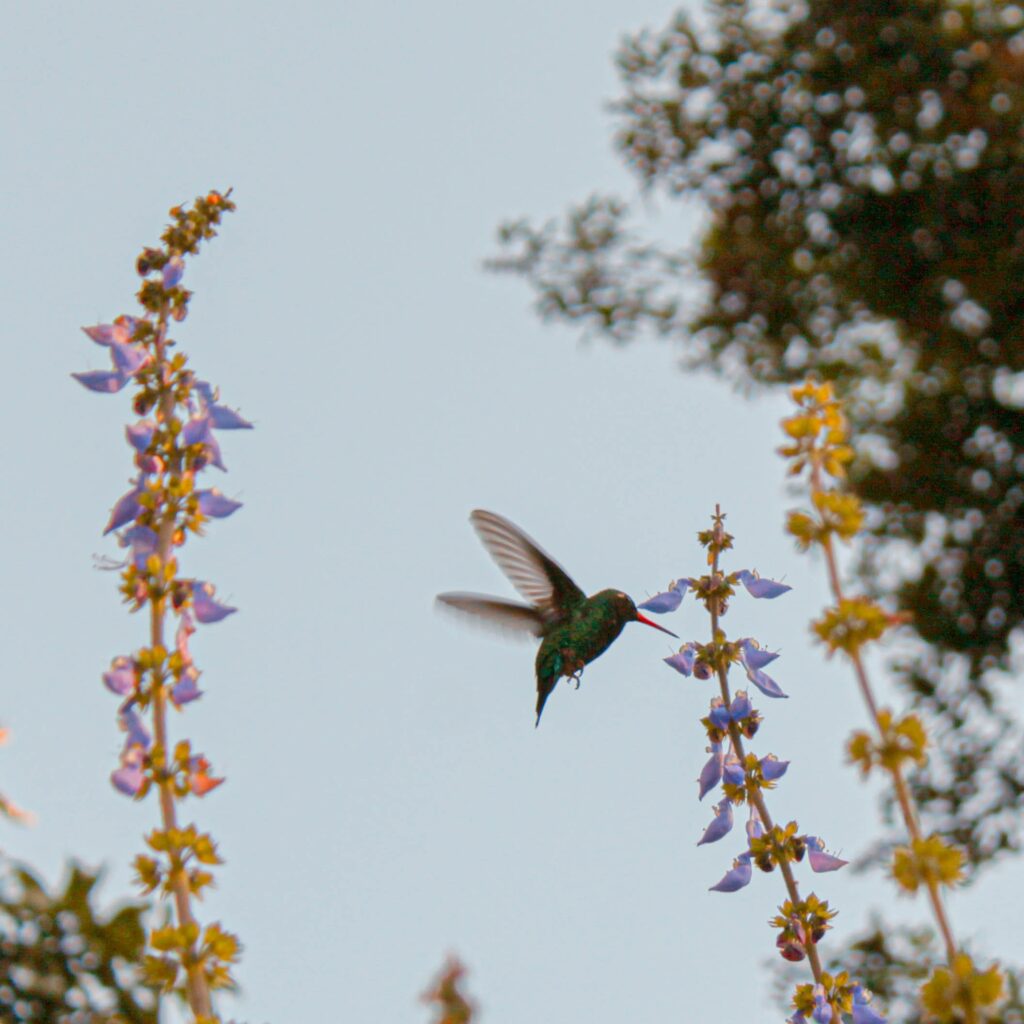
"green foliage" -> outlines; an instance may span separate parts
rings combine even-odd
[[[915,794],[930,823],[966,849],[972,870],[1018,843],[1024,779],[1019,753],[1022,738],[999,693],[1012,664],[1010,637],[1024,622],[1024,403],[1016,376],[1024,366],[1024,147],[1024,7],[1004,0],[865,0],[847,5],[825,0],[779,4],[771,12],[748,0],[712,0],[708,30],[699,32],[682,12],[663,30],[628,37],[617,56],[623,94],[614,107],[619,150],[644,190],[699,198],[711,213],[697,258],[644,241],[625,201],[595,196],[569,213],[564,225],[513,223],[502,229],[503,256],[491,265],[523,275],[533,287],[543,316],[572,321],[624,343],[644,330],[684,338],[689,363],[727,373],[744,386],[797,381],[811,370],[834,383],[845,402],[859,450],[849,475],[866,506],[875,541],[864,550],[863,582],[910,613],[922,648],[900,671],[937,743],[928,767],[914,778]],[[703,305],[688,304],[687,273],[699,275],[706,289]]]
[[[92,902],[98,877],[73,864],[62,892],[52,895],[26,867],[4,863],[0,872],[0,1021],[29,1024],[157,1024],[155,994],[143,984],[138,967],[145,943],[145,929],[141,919],[148,907],[140,903],[123,904],[108,916],[99,915]]]

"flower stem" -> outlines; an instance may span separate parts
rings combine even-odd
[[[152,713],[156,748],[164,757],[164,767],[158,776],[159,799],[164,832],[171,837],[177,829],[175,796],[170,775],[165,769],[170,753],[167,731],[167,688],[162,680],[153,687]],[[189,1006],[196,1017],[212,1017],[211,997],[198,952],[196,939],[182,952],[182,959],[186,972],[186,990]],[[191,910],[191,893],[178,846],[173,841],[168,853],[170,863],[169,880],[173,893],[178,927],[190,926],[198,932],[198,923]],[[175,397],[163,378],[163,369],[166,364],[165,343],[167,316],[165,311],[158,321],[155,346],[157,363],[160,370],[163,387],[158,407],[161,419],[166,423],[174,416]],[[172,558],[172,544],[175,527],[175,512],[169,509],[160,521],[156,554],[162,567]],[[151,644],[153,648],[163,647],[167,595],[162,595],[151,601]],[[167,467],[171,472],[179,467]]]
[[[900,764],[885,765],[892,778],[897,799],[908,835],[913,842],[919,842],[923,838],[912,795]],[[936,880],[929,878],[925,882],[934,917],[942,937],[946,952],[947,962],[951,965],[957,953],[957,946],[953,936],[952,928]],[[859,650],[853,650],[849,655],[860,692],[880,740],[884,742],[887,737],[881,722],[878,706]],[[821,543],[825,558],[830,587],[837,606],[845,600],[832,534],[826,533]],[[815,460],[811,470],[811,484],[812,492],[822,491],[821,468]]]
[[[797,907],[801,901],[798,885],[789,862],[783,858],[779,858],[779,868],[792,904]],[[757,811],[766,830],[770,832],[775,827],[762,792],[755,788],[748,791],[750,799]],[[815,941],[809,941],[803,946],[816,984],[821,984],[823,971]],[[736,722],[730,720],[728,724],[729,735],[736,755],[742,764],[745,759],[745,754],[742,735]],[[726,667],[719,667],[717,674],[722,699],[726,708],[732,703]],[[718,598],[708,602],[711,621],[712,639],[719,636],[719,611]],[[713,576],[718,574],[719,550],[713,546],[711,570]],[[716,505],[716,517],[721,513]]]

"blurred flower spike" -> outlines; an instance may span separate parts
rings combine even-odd
[[[188,207],[174,206],[159,247],[146,247],[136,261],[141,313],[83,329],[90,340],[108,351],[110,368],[72,374],[90,392],[113,394],[133,384],[132,420],[124,430],[134,466],[128,490],[115,501],[104,528],[126,551],[120,593],[133,612],[149,606],[149,645],[114,659],[102,683],[121,700],[117,717],[126,739],[111,782],[119,792],[139,800],[156,788],[162,822],[145,840],[157,857],[139,856],[135,866],[143,889],[172,899],[177,922],[151,931],[149,943],[154,955],[145,957],[146,980],[166,992],[176,991],[186,1000],[197,1023],[211,1024],[219,1019],[212,1009],[211,989],[233,986],[230,968],[240,949],[237,940],[214,923],[202,929],[194,917],[190,901],[213,881],[207,866],[220,863],[212,838],[177,823],[176,801],[209,794],[223,783],[205,755],[194,754],[187,739],[173,743],[168,736],[168,709],[181,710],[202,697],[190,642],[197,626],[220,622],[237,610],[217,599],[212,583],[180,575],[178,557],[190,534],[199,535],[208,521],[232,516],[242,505],[215,487],[198,488],[197,479],[210,466],[225,472],[218,432],[252,428],[247,418],[221,403],[218,390],[196,376],[168,333],[172,324],[186,320],[191,293],[184,285],[187,259],[198,254],[201,243],[214,237],[223,215],[235,209],[228,193],[210,192]],[[169,650],[164,637],[173,631],[174,645]]]

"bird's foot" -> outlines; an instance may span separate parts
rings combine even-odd
[[[582,668],[570,675],[570,681],[574,683],[574,687],[577,691],[580,687],[582,674],[584,673]]]

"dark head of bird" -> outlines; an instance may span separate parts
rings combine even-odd
[[[677,635],[640,613],[632,599],[622,591],[606,590],[594,596],[591,600],[595,600],[599,598],[605,598],[614,609],[623,623],[636,621],[666,633],[678,639]]]

